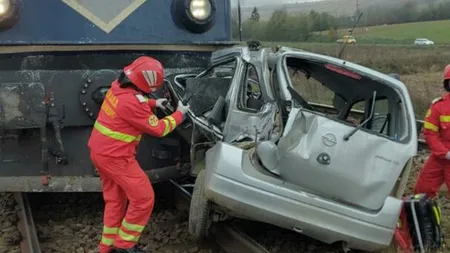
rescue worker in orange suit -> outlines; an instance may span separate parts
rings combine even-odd
[[[426,114],[423,128],[425,139],[431,151],[431,154],[421,171],[417,180],[415,188],[415,193],[426,193],[430,198],[434,198],[444,182],[446,184],[448,189],[450,190],[450,65],[446,65],[444,72],[444,78],[443,85],[447,93],[441,97],[433,100],[431,105]]]
[[[158,119],[151,110],[157,107],[162,108],[167,99],[149,99],[144,95],[155,91],[163,85],[164,68],[160,62],[152,58],[143,56],[138,58],[124,69],[119,78],[114,81],[111,87],[107,92],[98,117],[94,125],[88,144],[92,161],[98,172],[102,183],[103,195],[105,206],[103,221],[103,231],[99,247],[101,253],[113,252],[122,253],[130,253],[145,252],[137,246],[138,240],[152,213],[154,204],[154,192],[148,177],[141,168],[135,157],[136,149],[141,138],[141,134],[147,134],[158,137],[162,137],[173,131],[181,122],[189,107],[180,101],[176,112],[162,119]],[[127,200],[129,201],[127,209]]]

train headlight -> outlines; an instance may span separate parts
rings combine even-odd
[[[11,3],[10,0],[0,0],[0,15],[3,15],[9,11],[11,7]]]
[[[185,28],[191,31],[197,33],[203,33],[211,29],[215,23],[216,5],[215,0],[172,0],[172,16],[177,26]]]
[[[189,10],[191,14],[195,19],[203,21],[204,20],[208,18],[211,14],[211,2],[208,0],[191,0]]]
[[[22,7],[22,0],[0,0],[0,30],[5,30],[10,28],[14,26],[18,21],[21,13]]]

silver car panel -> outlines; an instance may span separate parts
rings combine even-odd
[[[227,143],[219,142],[206,152],[206,173],[205,188],[207,198],[217,204],[226,208],[232,214],[236,216],[268,223],[292,230],[299,231],[306,235],[327,243],[333,243],[339,241],[346,241],[351,248],[369,250],[377,250],[390,245],[395,225],[397,222],[402,202],[398,199],[390,197],[386,198],[381,209],[376,211],[363,210],[306,192],[296,185],[266,173],[254,163],[250,159],[252,151],[246,151]],[[322,185],[318,178],[315,183]]]
[[[360,130],[356,132],[347,142],[343,140],[344,135],[352,131],[354,127],[331,120],[323,116],[306,111],[299,110],[291,116],[295,118],[292,123],[293,126],[286,129],[275,150],[267,152],[257,152],[260,157],[274,156],[269,152],[277,152],[278,162],[275,169],[283,180],[300,186],[310,192],[329,198],[334,199],[373,210],[378,210],[384,203],[386,198],[392,190],[405,164],[414,152],[410,146]],[[320,158],[324,155],[328,156],[329,163],[322,162]]]

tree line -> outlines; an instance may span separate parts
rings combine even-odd
[[[354,15],[340,16],[334,16],[329,13],[312,11],[308,13],[288,13],[286,9],[275,10],[268,20],[262,20],[256,6],[249,18],[242,20],[242,39],[245,40],[253,39],[269,41],[297,41],[302,42],[306,41],[327,42],[335,41],[338,37],[337,29],[353,27],[358,13],[362,11],[363,15],[358,24],[358,27],[415,22],[439,20],[450,19],[450,1],[442,2],[438,2],[435,0],[429,0],[424,3],[409,1],[396,7],[384,8],[381,6],[372,6],[363,10],[357,9]],[[232,20],[233,36],[235,39],[239,39],[239,28],[237,15],[233,14]],[[314,32],[329,31],[324,34],[318,34]]]

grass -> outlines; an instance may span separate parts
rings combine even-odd
[[[413,45],[415,38],[427,38],[433,41],[437,44],[450,45],[450,34],[448,31],[448,27],[450,27],[450,20],[442,20],[440,21],[435,21],[399,24],[391,25],[384,25],[358,28],[354,30],[353,34],[358,43],[375,43],[379,44],[384,43],[400,43]],[[348,34],[348,29],[338,31],[340,37]],[[321,32],[321,34],[327,34],[327,32]]]

